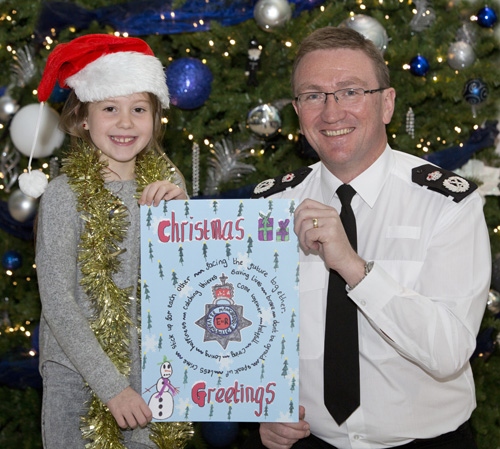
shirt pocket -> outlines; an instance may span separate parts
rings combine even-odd
[[[300,293],[300,355],[301,359],[316,359],[323,355],[324,343],[324,319],[325,301],[328,278],[328,274],[323,261],[313,262],[301,263],[300,270],[300,283],[299,287]]]

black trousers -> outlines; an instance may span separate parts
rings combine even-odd
[[[403,449],[477,449],[477,447],[469,421],[467,421],[454,431],[444,434],[434,438],[426,439],[418,439],[396,448]],[[307,438],[300,440],[292,446],[292,449],[343,449],[337,448],[312,435]],[[242,449],[266,449],[262,443],[258,431],[255,431],[245,443]]]

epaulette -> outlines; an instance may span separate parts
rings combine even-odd
[[[477,185],[474,183],[452,172],[430,164],[426,164],[412,169],[412,181],[422,186],[425,186],[429,189],[451,197],[454,201],[458,203],[470,194],[477,189]]]
[[[274,194],[296,186],[302,182],[309,175],[312,170],[312,168],[305,166],[287,174],[265,180],[259,183],[254,189],[251,198],[264,198]]]

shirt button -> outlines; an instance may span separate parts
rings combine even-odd
[[[363,300],[359,303],[363,306],[366,306],[366,301]]]
[[[355,440],[359,440],[360,438],[360,436],[358,435],[354,435],[353,438]]]

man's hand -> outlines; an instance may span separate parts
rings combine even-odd
[[[305,408],[301,405],[299,408],[299,422],[295,423],[260,423],[260,435],[262,443],[269,449],[288,449],[300,439],[310,436],[310,425],[304,420],[305,416]]]
[[[138,427],[145,427],[152,419],[152,412],[141,396],[134,390],[130,387],[127,388],[110,400],[106,404],[120,428],[124,429],[129,428],[134,429]]]

